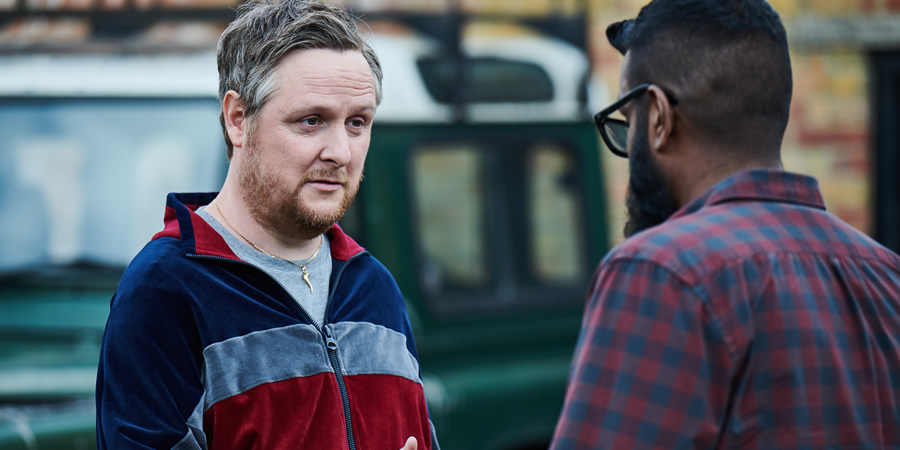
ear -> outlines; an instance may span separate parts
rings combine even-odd
[[[230,90],[225,95],[222,102],[223,116],[226,132],[234,147],[243,147],[243,142],[246,136],[244,128],[245,118],[243,105],[239,95],[236,91]]]
[[[648,141],[650,144],[650,149],[655,152],[661,152],[665,150],[673,131],[674,121],[674,111],[670,102],[664,91],[657,86],[653,85],[648,89],[647,95],[649,100],[648,111]]]

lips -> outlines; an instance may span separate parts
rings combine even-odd
[[[324,169],[309,174],[304,178],[303,183],[308,184],[344,185],[348,182],[348,177],[344,171],[340,169]]]
[[[330,184],[341,185],[345,183],[340,180],[334,179],[316,179],[308,181],[308,183],[317,183]]]

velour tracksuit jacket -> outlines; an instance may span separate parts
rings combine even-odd
[[[427,410],[411,328],[402,295],[388,270],[335,225],[328,233],[333,261],[325,323],[319,328],[275,279],[235,256],[221,236],[193,211],[215,198],[215,194],[168,194],[164,230],[153,237],[127,268],[114,295],[101,350],[96,394],[99,449],[155,448],[268,449],[398,449],[409,436],[417,436],[420,449],[438,448]]]

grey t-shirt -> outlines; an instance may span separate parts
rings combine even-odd
[[[313,290],[312,294],[307,283],[302,279],[302,269],[281,259],[271,257],[253,248],[242,239],[234,235],[202,207],[197,210],[198,214],[220,234],[231,249],[238,257],[264,271],[280,283],[290,294],[302,309],[307,312],[314,322],[320,327],[324,322],[332,264],[329,242],[326,236],[322,234],[322,243],[319,252],[312,261],[308,263],[306,267]],[[307,260],[294,261],[300,265]]]

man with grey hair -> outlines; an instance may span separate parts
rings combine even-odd
[[[164,230],[154,236],[127,268],[114,297],[104,337],[97,382],[98,448],[389,449],[439,448],[428,414],[412,332],[402,296],[390,272],[335,225],[354,198],[361,180],[375,111],[381,96],[381,70],[377,57],[345,10],[316,1],[273,0],[246,3],[218,42],[218,61],[223,127],[230,165],[223,187],[218,194],[168,194]]]

